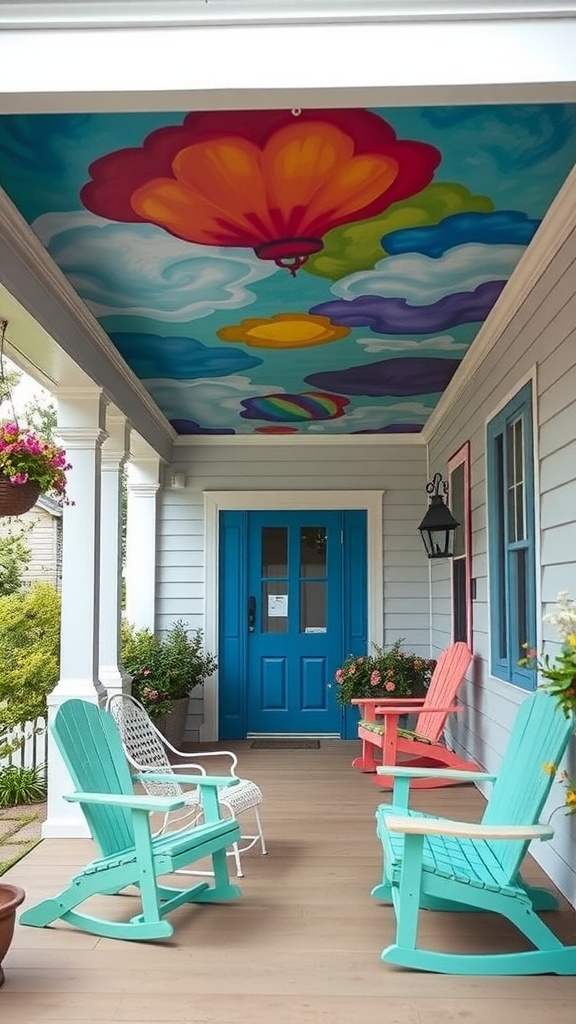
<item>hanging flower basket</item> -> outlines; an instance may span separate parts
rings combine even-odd
[[[0,517],[14,516],[21,515],[32,508],[40,495],[40,487],[36,482],[29,480],[22,484],[13,484],[8,477],[0,475]]]
[[[0,423],[0,517],[21,515],[32,508],[40,494],[52,495],[66,504],[70,504],[66,494],[66,472],[72,467],[67,463],[65,451],[53,442],[42,438],[26,427],[21,427],[15,422]]]

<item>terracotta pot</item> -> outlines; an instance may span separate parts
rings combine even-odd
[[[12,940],[14,930],[16,911],[25,898],[25,890],[10,884],[0,882],[0,988],[3,984],[5,979],[1,964]]]

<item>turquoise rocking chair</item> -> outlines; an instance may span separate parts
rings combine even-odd
[[[435,769],[391,767],[377,769],[395,777],[392,805],[381,805],[376,812],[377,832],[384,850],[383,881],[372,890],[372,897],[393,904],[396,917],[396,941],[383,950],[381,957],[384,962],[422,970],[451,974],[488,975],[576,974],[576,946],[565,946],[538,915],[538,911],[557,909],[557,900],[548,890],[528,885],[519,873],[531,839],[547,840],[554,834],[551,825],[538,823],[555,775],[550,766],[558,767],[575,727],[546,692],[538,692],[522,702],[498,776],[445,769],[437,771],[441,777],[495,782],[480,825],[452,821],[409,809],[410,780]],[[420,910],[493,912],[506,918],[524,934],[534,948],[521,951],[480,954],[435,951],[418,946],[418,925]]]
[[[163,814],[184,807],[185,797],[161,797],[135,793],[134,784],[140,777],[130,773],[116,724],[109,713],[88,702],[73,699],[64,702],[54,718],[53,734],[77,790],[65,799],[79,802],[101,855],[83,868],[62,892],[27,909],[20,917],[20,924],[44,927],[60,919],[92,934],[119,939],[156,940],[172,936],[173,926],[163,917],[182,904],[217,902],[237,899],[241,894],[239,888],[229,882],[226,852],[239,839],[240,831],[235,819],[220,819],[218,789],[238,783],[234,778],[169,774],[165,780],[200,787],[205,823],[154,837],[150,825],[151,812]],[[129,886],[136,886],[136,896],[124,897],[131,903],[137,902],[139,911],[127,921],[116,921],[117,900],[110,917],[90,915],[75,909],[90,897],[97,896],[104,905]],[[159,883],[158,879],[206,857],[211,857],[213,876],[186,889]],[[155,781],[162,782],[166,776],[154,772]],[[154,777],[147,772],[146,781]]]

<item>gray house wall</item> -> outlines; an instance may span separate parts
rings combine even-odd
[[[5,535],[9,532],[19,534],[21,531],[23,542],[30,551],[31,558],[22,573],[22,580],[26,585],[38,582],[49,582],[59,590],[61,589],[62,566],[62,510],[50,499],[40,498],[31,510],[15,518],[0,519],[0,534]]]
[[[487,422],[529,378],[534,388],[536,520],[537,524],[537,604],[540,630],[542,615],[551,608],[559,590],[576,591],[576,232],[572,232],[519,308],[430,439],[430,466],[444,472],[448,458],[468,439],[471,447],[471,484],[473,571],[478,593],[473,605],[473,647],[476,661],[463,695],[467,709],[454,725],[452,737],[455,747],[473,756],[490,771],[498,767],[518,704],[527,695],[522,689],[492,677],[489,668],[489,640],[485,438]],[[557,833],[550,844],[533,844],[533,853],[566,896],[576,905],[576,817],[566,817],[562,808],[552,819]],[[439,562],[432,568],[431,607],[432,644],[439,651],[449,641],[450,619],[449,563]],[[552,653],[558,638],[553,626],[547,625],[539,637],[527,639]],[[564,802],[564,790],[555,785],[543,821]],[[576,744],[574,740],[564,767],[576,771]]]

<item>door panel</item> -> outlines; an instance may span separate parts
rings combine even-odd
[[[363,511],[222,512],[220,535],[220,642],[219,647],[220,737],[237,738],[252,734],[345,734],[345,716],[336,701],[333,680],[336,669],[351,650],[358,653],[366,651],[366,515]]]
[[[342,650],[342,513],[327,512],[250,513],[248,519],[248,568],[250,599],[260,603],[248,641],[248,733],[340,733],[341,715],[330,686],[335,669],[333,652]]]

